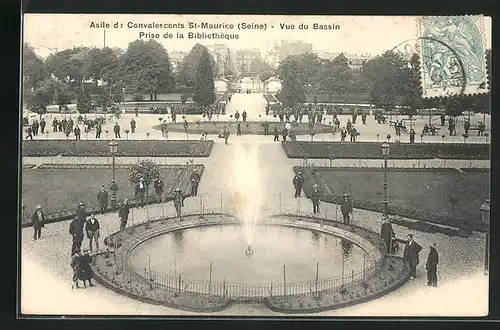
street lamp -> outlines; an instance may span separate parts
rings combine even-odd
[[[485,250],[485,258],[484,271],[486,276],[489,272],[489,235],[490,213],[490,200],[486,199],[482,206],[480,208],[481,219],[484,224],[485,224],[487,228],[486,229]]]
[[[387,208],[388,204],[387,193],[387,162],[390,151],[390,147],[389,143],[385,142],[381,145],[381,151],[384,158],[384,180],[383,185],[384,191],[384,195],[382,203],[383,205],[383,218],[386,219],[387,217],[388,212]]]
[[[116,210],[116,192],[117,188],[115,180],[115,156],[117,152],[118,148],[118,143],[114,140],[113,140],[109,142],[109,149],[112,156],[112,183],[111,188],[112,192],[111,203],[111,208],[114,213]]]

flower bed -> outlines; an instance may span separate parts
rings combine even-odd
[[[205,133],[210,134],[219,134],[222,129],[226,126],[230,129],[231,134],[236,135],[237,129],[237,123],[235,120],[230,122],[218,121],[210,121],[188,122],[188,128],[187,130],[188,134],[201,134]],[[242,122],[240,118],[241,130],[243,135],[264,135],[264,129],[263,122]],[[309,134],[309,127],[308,123],[298,123],[296,124],[292,124],[292,133],[298,135]],[[182,120],[178,120],[178,123],[170,123],[166,126],[169,132],[185,132]],[[315,124],[313,130],[314,134],[327,133],[332,133],[332,127],[327,125],[319,124]],[[280,123],[270,122],[269,131],[269,135],[273,134],[274,127],[276,126],[281,136],[285,123]],[[155,129],[161,130],[161,126],[156,124]]]
[[[353,143],[331,142],[286,141],[281,143],[289,158],[301,159],[305,157],[312,159],[326,159],[333,156],[337,159],[383,159],[381,152],[381,143],[371,142],[357,142]],[[404,143],[391,143],[390,155],[390,159],[430,159],[434,158],[451,159],[474,159],[485,160],[490,159],[490,144],[484,144],[443,143],[418,143],[414,144]]]
[[[69,165],[57,164],[46,164],[40,166],[36,169],[22,172],[22,204],[25,208],[22,224],[23,227],[30,226],[30,215],[39,203],[46,212],[48,223],[71,219],[74,215],[78,202],[85,202],[87,212],[99,211],[97,195],[102,185],[109,187],[112,177],[112,170],[110,166],[104,164],[94,165],[85,165],[73,164]],[[171,165],[167,166],[159,166],[162,178],[164,182],[165,200],[172,200],[174,187],[180,187],[186,196],[190,196],[189,181],[189,175],[193,167],[202,175],[204,165],[193,165],[189,166],[179,165]],[[116,183],[118,184],[117,197],[118,201],[128,196],[132,206],[136,205],[133,188],[128,181],[129,165],[116,166],[115,173]],[[148,204],[157,203],[155,196],[148,196],[146,200]],[[149,195],[154,195],[154,189],[150,186]],[[111,192],[108,187],[108,192],[111,199]],[[109,205],[108,211],[112,210]]]
[[[116,156],[144,157],[149,156],[176,157],[209,157],[213,145],[213,141],[192,141],[172,140],[168,141],[148,140],[121,140],[119,144]],[[23,141],[22,150],[22,155],[30,157],[53,156],[59,155],[66,156],[75,156],[80,157],[89,156],[106,157],[110,156],[108,140],[90,140],[86,141],[58,140],[34,140],[32,141]]]
[[[461,173],[453,169],[403,169],[388,169],[387,179],[388,183],[388,214],[403,216],[412,219],[422,220],[428,223],[411,224],[427,231],[437,231],[441,229],[429,226],[428,222],[461,228],[467,230],[485,230],[484,226],[480,219],[479,208],[485,200],[490,179],[488,172],[477,172]],[[316,182],[320,187],[324,202],[340,203],[342,194],[348,192],[353,200],[355,208],[381,212],[382,208],[384,169],[375,168],[340,168],[318,167],[302,167],[296,166],[294,171],[303,171],[306,181],[304,187],[305,195],[310,196],[312,185]],[[454,215],[451,198],[457,198],[458,202],[454,206]],[[462,235],[456,231],[456,235]]]

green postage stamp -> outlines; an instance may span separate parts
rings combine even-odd
[[[418,34],[420,42],[421,74],[421,80],[423,92],[423,97],[443,97],[460,94],[475,94],[487,92],[489,88],[487,78],[485,54],[485,37],[483,31],[483,16],[476,15],[472,16],[443,16],[421,17],[417,18]]]

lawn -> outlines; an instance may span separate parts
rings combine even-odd
[[[219,134],[223,127],[227,125],[232,135],[236,135],[237,129],[237,122],[235,121],[228,122],[224,121],[201,121],[199,122],[188,122],[188,133],[195,134],[201,134],[205,133],[212,134]],[[243,135],[263,135],[264,131],[263,122],[241,122],[241,130]],[[309,127],[308,123],[293,123],[291,131],[298,135],[309,133]],[[177,123],[170,123],[166,126],[169,132],[185,132],[183,124],[182,118],[179,118]],[[322,133],[332,133],[332,127],[327,125],[319,124],[314,124],[313,132],[317,134]],[[281,137],[281,132],[284,127],[284,123],[270,123],[269,129],[269,133],[273,134],[274,127],[277,126]],[[160,130],[161,125],[157,125],[153,128]]]
[[[459,227],[479,230],[483,228],[481,222],[479,210],[485,199],[489,197],[489,190],[490,174],[486,171],[470,171],[461,173],[454,169],[389,169],[387,176],[388,206],[389,214]],[[313,182],[319,185],[326,201],[333,202],[339,202],[343,193],[349,193],[354,202],[355,207],[382,212],[383,185],[384,173],[382,169],[374,168],[369,169],[351,168],[331,168],[321,167],[305,169],[305,173],[310,175],[306,177],[307,181],[305,190],[308,195]],[[453,197],[457,199],[454,214],[450,201]],[[297,172],[300,167],[294,168]]]
[[[96,166],[89,168],[80,168],[76,165],[68,168],[61,168],[61,166],[45,168],[27,169],[22,171],[22,205],[26,206],[25,219],[33,211],[37,204],[41,204],[48,214],[64,211],[75,211],[78,203],[83,202],[88,206],[86,210],[98,209],[97,194],[103,184],[109,187],[112,179],[112,168],[107,166]],[[172,190],[178,185],[184,188],[187,184],[187,175],[182,175],[187,166],[172,165],[168,166],[159,166],[161,176],[165,184],[165,192],[168,198],[172,194]],[[127,178],[130,171],[128,166],[121,166],[116,169],[115,176],[118,187],[117,195],[118,199],[126,197],[134,200],[134,190],[132,185],[128,182]],[[151,186],[149,194],[153,196],[154,192]],[[111,198],[111,192],[108,187],[108,192]]]
[[[353,143],[347,142],[322,142],[292,141],[284,141],[282,145],[288,158],[301,159],[305,157],[312,159],[326,159],[332,156],[337,159],[382,159],[381,148],[381,143],[371,142],[357,142]],[[391,143],[390,155],[389,159],[430,159],[434,158],[449,159],[490,159],[490,144],[475,144],[453,143],[418,143],[414,144],[406,143]]]
[[[197,141],[171,140],[167,141],[151,140],[121,140],[119,143],[117,156],[125,156],[140,157],[151,156],[174,157],[209,157],[213,145],[213,141]],[[72,140],[24,140],[22,146],[22,155],[34,157],[41,156],[53,156],[57,155],[68,156],[91,156],[106,157],[110,156],[109,148],[108,144],[110,140],[82,140],[78,141]],[[125,133],[121,136],[125,137]]]

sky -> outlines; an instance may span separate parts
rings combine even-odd
[[[197,42],[205,45],[216,44],[225,44],[231,49],[258,48],[263,52],[271,49],[273,44],[282,40],[311,42],[314,51],[339,53],[379,55],[405,41],[416,38],[417,32],[416,16],[282,16],[260,15],[256,16],[244,15],[174,15],[128,14],[25,14],[23,20],[23,41],[32,45],[39,56],[45,57],[54,52],[77,46],[103,47],[105,34],[106,46],[126,49],[129,43],[140,38],[148,41],[150,34],[159,34],[159,39],[154,38],[165,46],[168,52],[177,51],[189,51]],[[210,33],[221,32],[227,35],[238,35],[238,39],[225,40],[195,39],[188,39],[188,32]],[[144,23],[169,24],[184,24],[184,28],[141,28],[127,25]],[[491,48],[491,17],[483,17],[483,30],[486,42],[486,48]],[[203,21],[212,24],[233,24],[225,29],[201,29],[200,25]],[[266,24],[266,29],[239,29],[242,23],[250,23],[258,25]],[[334,25],[337,29],[327,30],[313,29],[314,25]],[[308,25],[308,29],[299,29],[300,24]],[[189,28],[188,23],[199,25],[195,28]],[[109,24],[109,28],[103,28],[101,24]],[[294,25],[295,29],[281,27]],[[92,22],[99,27],[90,27]],[[115,28],[114,23],[123,26]],[[178,33],[185,37],[180,39]]]

